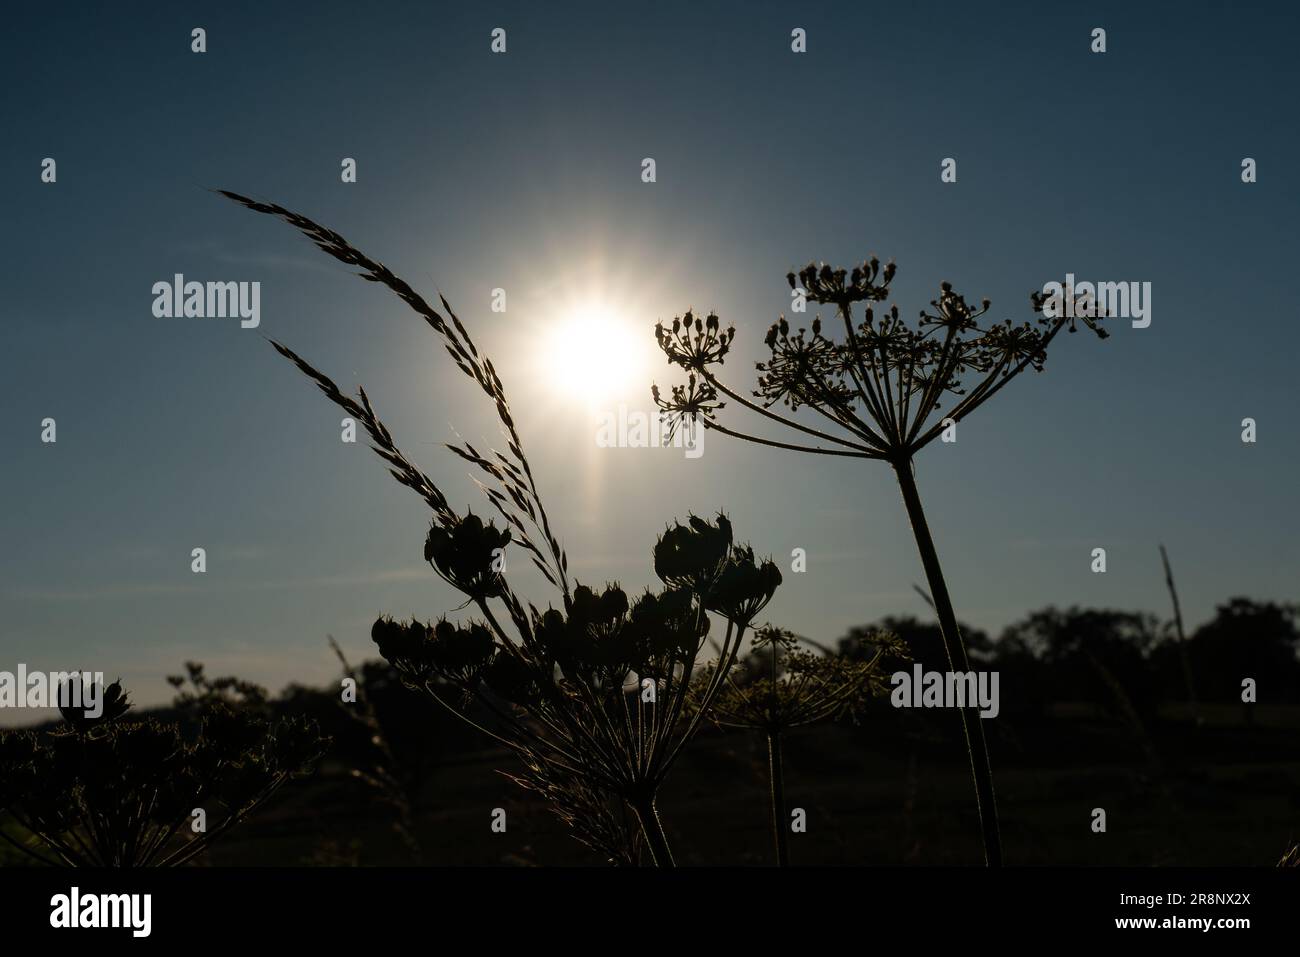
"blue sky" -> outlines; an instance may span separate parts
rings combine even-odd
[[[443,441],[500,442],[490,409],[401,302],[316,251],[291,230],[208,192],[219,186],[282,203],[332,227],[426,293],[444,292],[499,366],[553,518],[581,579],[651,584],[650,545],[669,520],[726,507],[739,534],[786,563],[792,547],[808,550],[808,573],[787,575],[769,616],[824,642],[884,614],[926,612],[910,585],[923,575],[889,467],[776,452],[709,435],[699,460],[665,449],[595,449],[592,411],[538,367],[575,305],[599,301],[611,321],[643,333],[650,368],[599,401],[649,410],[648,384],[680,381],[653,353],[652,324],[690,308],[713,309],[739,329],[728,381],[748,390],[767,325],[790,306],[785,272],[814,258],[848,266],[872,254],[898,262],[894,301],[911,317],[949,280],[1000,318],[1029,319],[1028,293],[1062,277],[1152,282],[1152,325],[1059,340],[1042,375],[1025,375],[917,461],[918,478],[960,618],[990,631],[1048,603],[1167,611],[1157,546],[1168,545],[1189,622],[1203,621],[1229,595],[1295,600],[1295,333],[1288,286],[1296,251],[1294,15],[1272,5],[1195,4],[1145,11],[1127,5],[773,4],[536,5],[314,4],[309,15],[256,4],[148,5],[86,11],[59,2],[6,13],[1,179],[5,212],[0,492],[0,669],[77,667],[122,676],[142,703],[169,697],[163,677],[189,658],[272,686],[333,676],[326,633],[360,659],[377,613],[434,617],[459,603],[419,559],[428,515],[363,446],[340,443],[337,413],[263,338],[283,340],[349,389],[364,383],[399,442],[462,507],[488,508]],[[151,286],[180,272],[189,279],[261,282],[261,328],[242,330],[236,320],[154,319]],[[208,53],[190,53],[192,27],[208,30]],[[958,183],[940,183],[942,158],[958,159]],[[1108,52],[1089,53],[1090,30],[1107,29]],[[507,29],[508,53],[491,54],[489,31]],[[1108,549],[1107,574],[1089,571],[1092,548]],[[341,158],[358,160],[358,182],[340,183]],[[190,572],[191,548],[208,550],[207,574]],[[1259,182],[1241,183],[1242,157],[1258,160]],[[807,30],[808,53],[790,52],[791,28]],[[540,604],[553,597],[525,575],[522,590]],[[1258,420],[1258,443],[1239,441],[1245,416]],[[57,419],[57,444],[39,442],[44,417]],[[57,159],[57,183],[40,182],[42,158]],[[507,290],[507,312],[490,311],[491,289]],[[642,158],[656,159],[657,182],[641,182]]]

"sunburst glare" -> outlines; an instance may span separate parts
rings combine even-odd
[[[539,352],[543,381],[556,393],[591,404],[607,402],[645,392],[653,342],[643,330],[604,301],[591,301],[560,309],[543,333],[543,345]]]

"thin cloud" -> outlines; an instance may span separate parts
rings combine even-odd
[[[162,583],[112,583],[88,588],[10,588],[3,593],[7,599],[19,601],[80,601],[115,600],[199,593],[213,595],[214,589],[197,585]],[[221,592],[308,589],[327,587],[357,587],[406,582],[430,581],[431,571],[420,567],[408,567],[360,574],[327,576],[293,580],[234,582],[221,582]]]

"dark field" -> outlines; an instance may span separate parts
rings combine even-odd
[[[1148,740],[1083,704],[1058,706],[1047,721],[990,721],[1002,831],[1009,865],[1272,865],[1300,834],[1300,707],[1258,706],[1248,727],[1241,707],[1203,707],[1204,725],[1198,728],[1173,710],[1150,723]],[[789,738],[786,759],[788,805],[808,811],[808,833],[791,836],[794,865],[981,865],[982,857],[959,723],[952,713],[898,716],[884,709],[855,727],[838,725],[798,729]],[[540,800],[495,772],[514,770],[511,756],[495,751],[451,753],[427,767],[413,817],[423,865],[601,865],[601,860],[569,836]],[[418,863],[390,827],[392,814],[331,758],[310,778],[287,787],[270,806],[213,848],[204,863],[219,865],[396,865]],[[661,813],[680,865],[766,865],[772,863],[766,789],[766,749],[757,735],[709,732],[688,749],[661,797]],[[507,812],[507,833],[492,834],[489,815],[498,806]],[[1089,823],[1095,806],[1107,811],[1107,832],[1093,833]]]

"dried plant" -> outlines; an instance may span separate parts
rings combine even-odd
[[[687,384],[674,386],[666,397],[655,385],[651,391],[671,431],[699,426],[760,444],[810,453],[884,461],[894,467],[938,614],[951,670],[969,671],[969,662],[915,480],[913,461],[915,454],[992,397],[1026,369],[1042,370],[1048,347],[1063,328],[1073,333],[1080,322],[1103,338],[1097,315],[1075,315],[1055,297],[1032,293],[1031,306],[1040,316],[1037,324],[985,323],[989,300],[974,309],[946,282],[914,328],[901,319],[896,305],[877,316],[871,304],[886,301],[896,267],[873,258],[850,271],[812,263],[786,279],[812,303],[834,306],[843,330],[842,339],[824,335],[820,317],[793,332],[784,315],[766,333],[769,358],[760,364],[752,401],[724,384],[713,370],[724,362],[735,338],[734,326],[723,330],[717,315],[697,316],[691,312],[655,329],[656,339],[669,362],[688,372]],[[976,790],[986,861],[991,867],[1002,863],[993,781],[983,729],[974,707],[960,711]],[[799,444],[733,430],[717,421],[724,397],[804,438]],[[831,433],[772,410],[784,405],[792,414],[806,407],[835,429]],[[853,308],[864,303],[862,321],[854,321]]]
[[[213,703],[205,712],[197,739],[186,741],[179,725],[150,720],[131,722],[106,715],[94,721],[83,715],[57,731],[0,731],[0,812],[7,812],[31,837],[25,842],[0,829],[0,837],[34,860],[52,866],[109,867],[178,866],[192,860],[271,797],[289,779],[312,768],[327,746],[309,720],[285,720],[275,723],[230,710],[224,703]],[[194,812],[202,809],[205,820],[200,830]]]
[[[468,443],[447,447],[479,470],[486,480],[475,480],[506,525],[455,512],[438,486],[399,449],[362,388],[356,400],[342,394],[334,382],[287,347],[272,343],[336,404],[361,423],[394,477],[420,494],[433,513],[424,558],[482,617],[459,623],[377,620],[371,634],[381,653],[409,683],[521,758],[525,771],[514,780],[544,795],[577,837],[618,863],[635,863],[640,850],[619,817],[629,810],[656,865],[674,863],[656,807],[658,789],[721,687],[753,619],[767,604],[782,578],[774,564],[756,560],[752,548],[733,543],[730,522],[721,514],[713,523],[694,517],[667,530],[654,549],[655,570],[667,587],[632,600],[615,583],[596,589],[569,580],[567,557],[552,529],[500,381],[490,359],[481,354],[444,296],[440,313],[383,265],[363,255],[337,233],[285,208],[222,192],[245,207],[289,222],[335,259],[360,268],[362,277],[388,287],[432,327],[456,364],[494,403],[508,450],[481,453]],[[512,544],[524,549],[543,576],[559,593],[562,607],[543,610],[519,598],[505,577],[505,550]],[[686,703],[709,623],[708,612],[727,623],[713,680],[691,714]],[[502,608],[508,625],[492,609]]]
[[[813,653],[798,646],[808,641],[790,631],[768,625],[754,632],[751,654],[729,674],[709,713],[718,726],[754,730],[764,734],[769,755],[769,789],[773,835],[779,867],[789,864],[788,836],[789,822],[786,816],[783,738],[791,728],[847,717],[856,720],[868,700],[889,694],[887,662],[908,659],[907,646],[891,633],[876,631],[862,641],[875,650],[866,660],[855,660],[837,655]],[[712,669],[707,669],[696,682],[702,691],[712,677]]]

